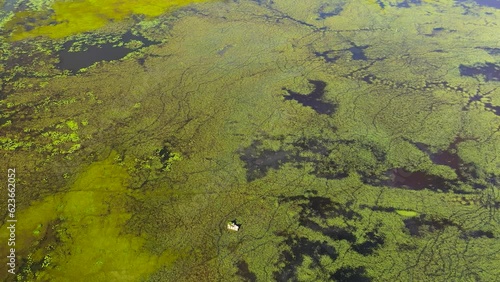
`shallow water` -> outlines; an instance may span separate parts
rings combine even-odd
[[[304,1],[171,1],[167,2],[106,0],[96,6],[90,1],[3,1],[0,62],[0,148],[2,169],[16,168],[16,183],[16,212],[5,212],[0,233],[0,263],[7,265],[11,247],[16,248],[12,272],[0,271],[1,281],[496,281],[500,275],[500,189],[500,114],[498,1],[410,1],[406,0]],[[17,219],[15,235],[8,232],[11,218]],[[239,225],[238,231],[227,229],[233,221]],[[8,245],[9,236],[15,236],[15,246]],[[7,199],[0,206],[7,211]]]

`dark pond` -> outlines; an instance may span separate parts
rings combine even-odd
[[[242,151],[240,155],[240,159],[245,163],[245,168],[247,171],[246,177],[249,182],[265,176],[270,168],[279,169],[281,165],[293,159],[290,152],[283,150],[279,150],[275,151],[268,149],[264,149],[260,148],[263,142],[259,141],[254,141],[252,145]]]
[[[239,260],[236,265],[238,269],[238,270],[236,274],[245,279],[245,281],[253,282],[257,281],[257,278],[255,273],[254,273],[249,270],[249,266],[247,262],[243,260]]]
[[[273,273],[274,277],[276,281],[299,281],[297,278],[297,268],[302,265],[305,256],[312,258],[312,267],[321,267],[321,263],[320,260],[323,255],[329,256],[332,260],[336,260],[338,256],[338,253],[334,247],[329,245],[326,241],[311,240],[304,237],[297,237],[287,236],[289,237],[283,242],[290,247],[290,250],[283,251],[280,257],[280,261],[285,262],[285,266],[279,271]]]
[[[418,217],[414,217],[404,220],[405,227],[409,232],[411,236],[422,236],[424,233],[429,232],[431,233],[437,231],[442,230],[449,226],[454,226],[460,229],[461,227],[448,219],[442,219],[430,218],[423,214]]]
[[[426,189],[447,191],[449,188],[447,180],[437,176],[431,175],[423,171],[410,172],[402,168],[396,168],[389,171],[390,180],[384,182],[383,184],[391,187],[404,188],[415,190],[419,190]]]
[[[330,51],[318,52],[314,52],[315,56],[323,58],[325,62],[330,63],[332,63],[339,59],[340,57],[339,55],[335,55],[335,51],[329,50]]]
[[[422,1],[420,0],[405,0],[403,1],[398,3],[397,6],[399,8],[410,8],[412,4],[415,5],[421,5],[422,3]]]
[[[289,95],[285,95],[285,100],[294,100],[301,104],[305,106],[310,107],[318,113],[323,114],[329,115],[333,114],[337,106],[329,102],[321,101],[325,93],[325,88],[327,84],[325,82],[317,80],[307,80],[315,87],[310,93],[306,94],[299,93],[285,88],[282,89],[287,91]]]
[[[364,52],[364,49],[368,48],[370,46],[354,46],[348,49],[352,54],[352,59],[355,60],[367,60],[367,58]]]
[[[338,4],[337,5],[328,3],[321,6],[318,12],[319,16],[317,19],[326,19],[326,18],[338,15],[342,12],[343,8],[343,4],[342,3]]]
[[[474,2],[481,6],[491,7],[495,8],[500,9],[500,1],[498,0],[474,0]]]
[[[499,55],[500,53],[500,48],[483,47],[477,47],[477,49],[481,49],[487,52],[488,54],[493,55]]]
[[[500,116],[500,106],[495,106],[490,103],[486,103],[484,104],[485,108],[486,108],[492,111],[495,115]]]
[[[460,74],[463,76],[469,76],[474,77],[481,76],[483,77],[485,81],[500,81],[500,66],[496,64],[490,63],[486,63],[482,64],[477,64],[473,66],[460,65],[459,68]]]
[[[344,282],[368,282],[372,281],[370,277],[368,275],[367,277],[366,269],[363,267],[355,267],[357,268],[349,267],[342,267],[330,276],[331,280],[331,281]]]
[[[463,190],[459,184],[464,183],[470,184],[475,189],[483,189],[487,187],[481,180],[478,175],[477,168],[472,164],[464,162],[457,153],[457,145],[466,139],[456,138],[447,149],[433,153],[427,144],[412,142],[418,149],[427,154],[432,162],[437,165],[444,165],[449,167],[455,171],[457,179],[446,179],[439,176],[433,175],[425,171],[409,171],[403,168],[394,168],[386,171],[387,178],[373,177],[366,177],[362,180],[368,184],[375,186],[385,186],[415,190],[430,189],[430,190],[447,192],[451,190],[458,194],[468,194],[473,191]]]
[[[98,45],[84,45],[85,50],[78,52],[69,52],[70,47],[76,42],[74,41],[68,41],[62,46],[65,48],[58,53],[60,61],[57,65],[58,68],[62,70],[68,70],[76,74],[80,69],[88,67],[97,62],[117,60],[124,57],[133,50],[123,46],[113,46],[117,43],[106,43]],[[129,31],[122,36],[122,41],[125,43],[135,40],[142,42],[143,48],[159,42],[151,41],[143,37],[134,35]]]
[[[480,238],[482,237],[491,239],[495,238],[494,234],[490,231],[476,230],[471,230],[473,231],[464,232],[461,237],[464,239],[471,238]]]

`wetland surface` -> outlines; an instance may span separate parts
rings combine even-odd
[[[302,1],[280,0],[178,1],[0,0],[0,168],[7,184],[7,169],[16,168],[15,275],[2,268],[1,281],[477,281],[500,281],[500,6],[497,0],[420,1],[404,0]],[[0,264],[9,262],[7,191],[5,187],[1,200]],[[238,227],[239,231],[228,230],[228,224]]]

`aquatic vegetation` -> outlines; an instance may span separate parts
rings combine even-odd
[[[113,162],[116,152],[112,152],[108,158],[102,161],[93,163],[77,176],[70,190],[54,195],[50,195],[23,211],[19,216],[23,221],[19,222],[17,246],[21,253],[21,257],[32,257],[33,261],[21,267],[19,277],[24,281],[35,278],[40,279],[88,279],[96,281],[102,281],[106,279],[136,280],[153,271],[159,264],[163,265],[172,263],[178,255],[166,251],[162,255],[156,256],[140,250],[145,241],[143,238],[123,234],[123,225],[131,216],[125,205],[126,196],[131,194],[127,189],[129,176],[124,168],[117,165]],[[37,270],[29,270],[40,252],[44,258],[39,258],[41,269]],[[28,231],[35,227],[38,235],[34,237]],[[131,269],[129,265],[141,265],[140,269]],[[45,248],[50,244],[51,248]]]
[[[50,13],[44,12],[35,13],[25,12],[17,12],[7,25],[7,28],[12,27],[13,31],[10,40],[16,41],[31,37],[42,36],[47,36],[54,39],[63,38],[72,35],[96,30],[103,27],[112,21],[122,21],[130,18],[133,14],[138,14],[150,17],[155,17],[160,15],[171,9],[176,8],[196,2],[204,2],[208,0],[171,0],[158,2],[153,0],[136,0],[132,1],[112,0],[99,1],[91,0],[78,0],[74,1],[55,1],[50,7],[52,11]],[[44,25],[35,25],[27,30],[19,25],[28,17],[33,17],[43,21]],[[37,4],[36,7],[42,7]],[[42,6],[48,6],[46,3]]]
[[[400,215],[408,217],[412,217],[420,215],[418,213],[414,211],[400,210],[396,210],[396,214],[397,213]]]
[[[78,18],[70,18],[81,5],[89,4],[81,20],[91,20],[97,10],[97,2],[53,2],[53,11],[21,11],[7,25],[15,29],[11,39],[32,39],[0,43],[6,51],[0,58],[5,71],[2,81],[6,94],[0,103],[2,129],[6,134],[0,138],[1,153],[5,162],[23,169],[23,183],[32,193],[20,193],[19,224],[20,279],[45,280],[64,279],[152,281],[347,281],[493,281],[499,277],[500,195],[499,118],[500,94],[495,74],[483,74],[498,65],[497,10],[467,2],[386,0],[308,1],[293,5],[284,0],[267,1],[229,1],[204,5],[178,13],[155,14],[171,10],[165,2],[157,12],[128,1],[113,11],[109,7],[115,1],[103,1],[102,19],[76,27]],[[124,57],[94,60],[84,57],[99,48],[136,48]],[[56,67],[68,52],[94,64],[73,72]],[[36,17],[31,29],[16,25],[24,14]],[[236,233],[226,228],[235,218],[241,227]],[[54,19],[67,20],[67,24],[45,24]],[[138,271],[125,266],[142,265]]]

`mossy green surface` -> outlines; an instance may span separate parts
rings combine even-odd
[[[33,273],[33,264],[20,264],[18,277],[23,281],[43,281],[47,280],[68,281],[139,281],[160,266],[170,265],[181,255],[168,250],[156,255],[149,253],[143,249],[146,239],[141,236],[125,235],[124,225],[132,216],[126,209],[126,199],[133,193],[128,189],[129,177],[126,169],[114,163],[116,152],[112,152],[107,159],[92,164],[76,176],[70,190],[54,195],[50,195],[39,201],[35,202],[28,208],[19,213],[18,217],[24,219],[18,223],[16,248],[22,252],[19,258],[36,257],[39,250],[45,256],[34,264],[41,263],[41,269]],[[139,269],[131,268],[130,265],[139,265]]]
[[[133,15],[143,15],[149,17],[155,17],[164,13],[169,10],[187,5],[196,2],[204,2],[208,0],[169,0],[165,1],[143,0],[124,1],[120,0],[107,0],[103,1],[87,0],[70,0],[66,1],[55,1],[50,7],[51,12],[48,15],[47,24],[40,26],[36,26],[32,29],[27,30],[19,25],[28,17],[36,17],[39,15],[47,14],[47,12],[39,12],[35,14],[28,12],[19,12],[11,20],[10,26],[14,27],[10,40],[14,41],[37,36],[46,36],[55,39],[62,38],[80,33],[93,31],[103,27],[107,24],[113,21],[122,21],[129,18]]]
[[[499,10],[467,2],[455,6],[451,1],[355,1],[312,1],[297,4],[286,1],[236,1],[202,3],[181,13],[152,14],[139,23],[111,24],[88,34],[79,34],[66,41],[58,35],[77,32],[69,18],[67,26],[56,24],[13,33],[21,39],[38,33],[58,40],[42,37],[1,44],[6,51],[0,57],[5,69],[3,88],[6,94],[0,104],[2,130],[7,133],[0,140],[0,152],[6,165],[15,166],[19,172],[18,247],[20,280],[33,281],[340,281],[348,278],[366,281],[495,281],[500,275],[499,174],[499,115],[500,93],[495,76],[466,76],[461,69],[487,63],[499,65],[497,29]],[[57,67],[60,51],[83,55],[89,47],[120,46],[128,27],[139,42],[129,41],[135,49],[122,59],[99,62],[74,75]],[[126,19],[131,14],[157,13],[121,5],[117,11],[105,9],[103,18]],[[74,13],[69,2],[55,2],[53,17]],[[227,222],[235,220],[242,226],[238,232],[227,230]],[[319,112],[325,104],[333,106],[330,115]],[[323,96],[314,98],[322,90],[312,82],[324,82]],[[0,272],[0,280],[16,279]],[[77,6],[87,2],[70,2]]]
[[[400,210],[396,210],[396,213],[403,216],[409,217],[413,217],[419,215],[418,213],[414,211]]]

